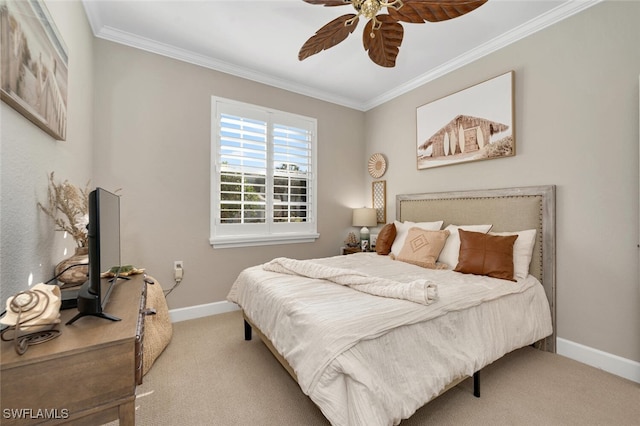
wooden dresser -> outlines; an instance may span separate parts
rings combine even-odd
[[[114,287],[104,311],[121,319],[115,322],[91,316],[82,317],[70,325],[64,324],[77,313],[76,308],[62,311],[59,337],[47,342],[29,347],[26,353],[21,356],[16,353],[12,342],[1,342],[0,375],[0,421],[1,425],[58,424],[99,425],[118,419],[121,426],[135,424],[135,388],[141,381],[143,330],[143,314],[146,296],[146,285],[142,275],[137,275],[128,280],[119,280]]]

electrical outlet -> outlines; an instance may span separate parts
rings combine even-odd
[[[174,261],[174,280],[178,283],[182,280],[183,274],[183,270],[184,266],[182,261]]]

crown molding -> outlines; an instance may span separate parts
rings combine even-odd
[[[91,5],[90,0],[82,0],[82,4],[83,6],[93,33],[95,37],[103,25],[103,23],[97,8]]]
[[[449,61],[440,66],[381,95],[364,102],[356,102],[343,96],[309,87],[271,76],[256,70],[238,66],[193,52],[103,25],[98,13],[89,0],[82,0],[91,27],[95,37],[200,66],[299,94],[361,111],[367,111],[477,60],[552,25],[604,1],[605,0],[576,0],[565,3],[540,16]]]
[[[362,110],[366,111],[382,104],[462,67],[546,28],[597,4],[605,0],[579,0],[565,3],[534,19],[455,58],[408,82],[372,99],[362,106]]]
[[[355,109],[360,109],[361,105],[346,98],[322,91],[314,89],[304,85],[298,85],[286,80],[277,78],[249,68],[237,66],[232,64],[190,51],[106,26],[103,26],[96,35],[96,37],[167,57],[228,74],[274,87]]]

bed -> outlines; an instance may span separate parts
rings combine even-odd
[[[307,260],[281,258],[243,270],[229,291],[228,300],[239,305],[243,312],[246,340],[255,332],[333,425],[391,425],[411,416],[418,408],[467,378],[474,376],[474,395],[480,394],[480,370],[511,351],[529,345],[555,353],[555,185],[488,190],[398,195],[396,199],[396,242],[409,235],[429,238],[431,250],[437,245],[432,238],[444,238],[435,263],[428,265],[405,260],[407,243],[397,245],[403,249],[384,256],[374,252]],[[514,268],[504,280],[465,268],[477,260],[478,240],[482,247],[492,247],[493,240],[508,248]],[[523,261],[524,230],[530,238]],[[422,224],[438,224],[438,229],[416,229]]]

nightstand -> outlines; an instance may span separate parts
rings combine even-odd
[[[342,255],[346,255],[355,253],[359,253],[363,251],[361,249],[359,246],[353,247],[352,247],[345,246],[341,248],[341,253]]]

